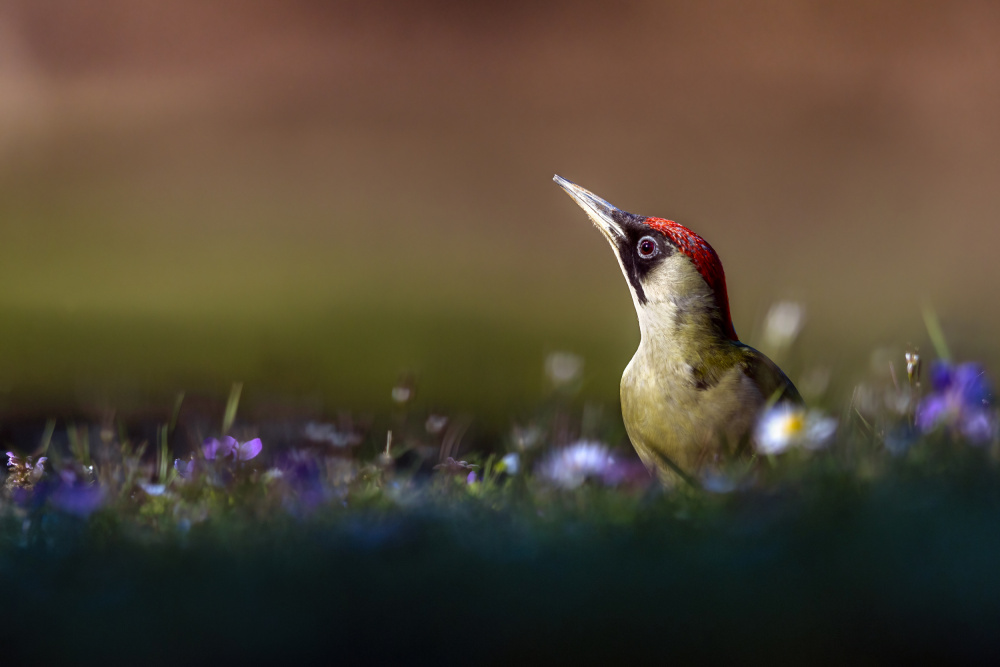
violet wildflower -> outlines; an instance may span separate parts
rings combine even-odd
[[[31,488],[44,474],[47,457],[41,457],[35,462],[31,456],[21,457],[9,451],[5,453],[8,458],[7,464],[8,472],[7,486],[25,489]]]
[[[323,482],[322,470],[317,459],[308,452],[298,451],[291,451],[283,456],[276,475],[291,493],[285,497],[285,506],[294,514],[310,513],[327,499],[327,491]]]
[[[236,449],[236,458],[241,461],[251,460],[257,456],[262,450],[262,443],[260,438],[255,438],[239,444]]]
[[[915,421],[917,428],[926,433],[940,426],[956,431],[972,442],[981,443],[990,440],[997,431],[996,416],[993,409],[993,398],[990,384],[981,365],[974,363],[966,363],[955,365],[939,361],[931,366],[931,393],[919,402],[916,410]]]
[[[229,436],[225,436],[221,439],[211,438],[206,439],[203,444],[202,449],[205,459],[210,460],[222,459],[232,454],[238,445],[236,439]]]
[[[53,505],[64,512],[83,518],[87,518],[104,504],[105,500],[104,490],[97,483],[90,483],[83,479],[71,470],[65,470],[60,473],[60,483],[51,496],[51,501]]]
[[[208,460],[222,459],[232,455],[236,460],[244,461],[255,458],[262,451],[262,441],[257,438],[241,443],[230,436],[225,436],[221,439],[211,438],[206,439],[203,444],[203,456]]]
[[[192,459],[186,462],[179,459],[176,459],[174,463],[174,468],[181,477],[185,479],[189,479],[193,476],[195,469],[195,461]]]

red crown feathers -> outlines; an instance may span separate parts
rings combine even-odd
[[[681,224],[662,218],[649,217],[644,220],[645,224],[663,234],[673,242],[682,252],[688,256],[705,281],[715,294],[717,305],[724,318],[724,332],[731,340],[738,341],[731,319],[724,270],[717,254],[707,241]]]

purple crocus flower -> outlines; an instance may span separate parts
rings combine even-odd
[[[981,365],[974,363],[954,365],[944,362],[935,362],[931,369],[932,392],[922,400],[917,407],[915,417],[916,426],[922,431],[928,432],[940,426],[944,426],[956,430],[972,442],[981,443],[990,440],[996,431],[996,421],[990,384]]]

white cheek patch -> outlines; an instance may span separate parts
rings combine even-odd
[[[640,304],[634,290],[632,290],[642,337],[664,340],[672,338],[672,333],[685,313],[704,310],[712,305],[712,293],[710,288],[687,257],[683,255],[676,254],[668,258],[646,275],[642,284],[646,300],[646,304]]]
[[[665,302],[675,302],[679,299],[690,300],[700,299],[711,295],[711,290],[693,264],[684,254],[674,253],[648,274],[643,282],[643,288],[650,305]]]

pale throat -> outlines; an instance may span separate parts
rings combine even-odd
[[[713,291],[686,257],[677,257],[666,261],[647,275],[642,284],[646,299],[645,304],[640,302],[634,289],[629,285],[639,324],[641,337],[640,349],[669,351],[682,357],[695,352],[707,343],[716,339],[718,309]]]

